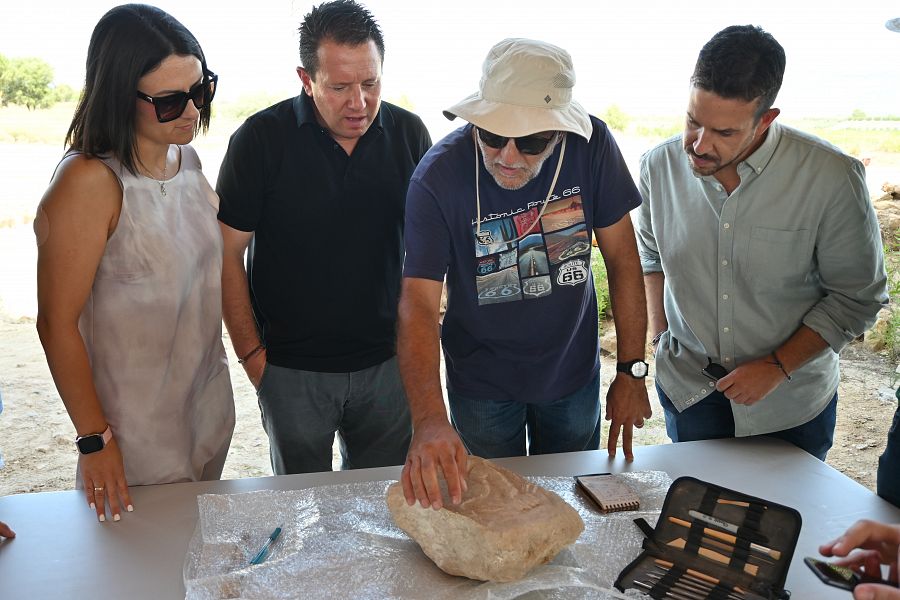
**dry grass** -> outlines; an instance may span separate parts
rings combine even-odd
[[[68,129],[74,109],[74,103],[60,103],[51,108],[30,111],[23,107],[11,105],[0,109],[0,143],[48,144],[62,146],[63,140]]]

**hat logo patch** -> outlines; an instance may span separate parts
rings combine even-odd
[[[545,104],[546,103],[551,103],[549,102],[553,99],[549,96],[551,95],[548,95],[544,97]]]

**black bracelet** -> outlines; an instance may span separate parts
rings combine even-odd
[[[792,377],[787,372],[781,361],[779,359],[774,350],[771,354],[771,356],[774,361],[772,364],[776,365],[782,372],[788,381],[792,381]]]
[[[239,357],[238,362],[239,364],[243,364],[249,359],[257,354],[261,351],[265,349],[265,347],[261,342],[252,350],[242,357]]]

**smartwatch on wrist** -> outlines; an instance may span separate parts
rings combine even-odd
[[[636,379],[644,379],[648,373],[648,363],[641,359],[636,359],[628,362],[617,362],[616,371],[624,373]]]
[[[90,454],[102,450],[112,439],[112,433],[110,427],[109,426],[101,433],[89,434],[77,437],[75,441],[77,448],[81,454]]]

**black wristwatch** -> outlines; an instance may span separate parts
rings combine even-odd
[[[95,433],[77,437],[75,441],[77,448],[81,454],[90,454],[101,450],[112,440],[112,433],[110,427],[109,426],[101,433]]]
[[[637,379],[644,379],[648,373],[648,363],[641,359],[637,359],[627,362],[617,362],[616,371],[628,374],[630,377]]]

